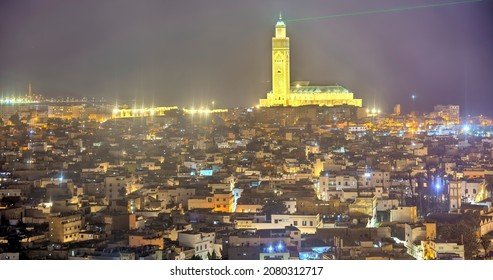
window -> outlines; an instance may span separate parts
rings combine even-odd
[[[302,221],[302,226],[307,226],[307,222],[306,221]]]
[[[313,221],[310,221],[310,226],[313,226]]]
[[[297,226],[298,225],[298,221],[294,221],[293,224],[295,226]]]

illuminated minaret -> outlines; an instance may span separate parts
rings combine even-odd
[[[275,104],[278,105],[289,106],[290,84],[290,68],[289,45],[289,39],[286,35],[286,26],[282,19],[281,14],[275,28],[275,37],[272,38],[272,92],[275,99]]]
[[[28,95],[28,99],[31,100],[32,98],[32,92],[31,83],[29,83]]]

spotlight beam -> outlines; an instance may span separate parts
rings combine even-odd
[[[358,12],[337,14],[324,16],[314,17],[310,17],[294,19],[289,19],[285,22],[295,22],[317,20],[328,19],[341,17],[352,16],[367,15],[383,13],[387,13],[407,11],[414,10],[429,8],[446,6],[478,2],[484,1],[482,0],[468,0],[466,1],[461,1],[449,2],[433,4],[420,5],[404,7],[400,7],[384,9],[364,11]]]

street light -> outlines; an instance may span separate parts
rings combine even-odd
[[[411,96],[412,102],[412,112],[414,112],[415,108],[415,100],[417,96],[415,96],[417,95],[413,93]]]
[[[438,211],[439,196],[439,191],[441,187],[440,183],[437,182],[435,185],[436,191],[436,197],[437,209]]]

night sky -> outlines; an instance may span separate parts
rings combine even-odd
[[[112,0],[0,0],[0,92],[25,92],[30,81],[34,91],[47,96],[104,97],[111,101],[150,105],[198,107],[215,101],[216,107],[254,106],[271,89],[271,40],[278,15],[282,12],[291,42],[291,80],[310,80],[313,85],[341,84],[370,106],[376,105],[387,112],[397,103],[401,103],[404,112],[411,110],[411,94],[416,94],[415,108],[424,111],[432,110],[434,104],[458,104],[471,115],[484,114],[492,116],[493,98],[493,1],[427,0],[276,0],[162,0],[158,1]],[[467,2],[433,7],[436,3]],[[353,15],[317,18],[348,13]],[[424,5],[432,5],[426,8],[410,8]]]

